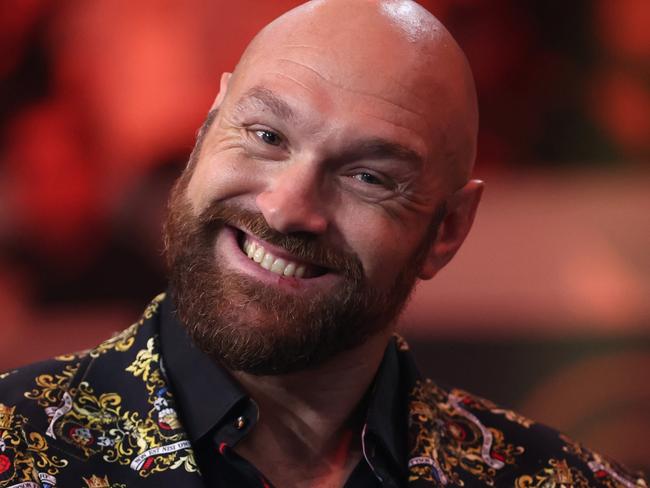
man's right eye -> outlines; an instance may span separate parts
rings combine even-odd
[[[379,185],[384,184],[382,180],[376,176],[368,172],[361,172],[352,176],[354,178],[367,184],[374,185]]]
[[[282,139],[280,135],[272,131],[263,129],[258,129],[260,130],[255,130],[255,135],[266,144],[274,146],[278,146],[282,143]]]

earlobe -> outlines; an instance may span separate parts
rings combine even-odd
[[[432,243],[427,257],[418,276],[422,280],[432,279],[454,256],[466,238],[471,228],[484,188],[484,183],[479,180],[470,180],[467,184],[455,192],[447,201],[447,207],[445,215],[440,224],[435,238]]]
[[[219,93],[217,95],[210,109],[212,111],[219,108],[223,102],[224,97],[225,98],[232,73],[228,72],[224,72],[221,76]]]

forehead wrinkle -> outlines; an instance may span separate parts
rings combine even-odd
[[[310,92],[314,92],[313,91],[312,87],[309,86],[303,82],[296,78],[281,72],[277,72],[279,73],[275,73],[275,76],[286,79],[293,82],[302,87],[306,90]]]
[[[355,94],[375,98],[389,104],[397,107],[405,111],[416,115],[420,117],[424,117],[426,113],[410,109],[387,98],[378,93],[376,94],[366,92],[362,90],[349,87],[326,77],[317,70],[303,63],[297,62],[297,61],[285,58],[280,58],[279,61],[281,61],[293,64],[303,68],[311,72],[325,82],[339,89]]]
[[[322,75],[319,71],[303,63],[287,58],[279,58],[278,61],[296,65],[309,71],[314,74],[323,81],[334,85],[339,86],[331,80]]]

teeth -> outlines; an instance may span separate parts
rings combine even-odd
[[[283,274],[284,271],[287,266],[287,262],[282,259],[276,259],[271,267],[271,271],[277,274]]]
[[[283,274],[286,276],[294,276],[296,268],[296,265],[293,263],[289,263],[284,270]]]
[[[244,243],[243,248],[244,253],[252,260],[257,263],[263,268],[279,275],[283,275],[289,277],[294,276],[299,278],[303,277],[306,271],[306,267],[277,257],[268,252],[260,245],[247,239]]]
[[[255,243],[246,241],[244,249],[248,257],[252,259],[256,250],[256,246]]]
[[[260,265],[265,269],[270,270],[272,266],[275,259],[273,255],[269,253],[266,253]]]
[[[258,263],[261,263],[265,254],[265,251],[263,247],[259,246],[256,250],[253,257],[253,260]]]

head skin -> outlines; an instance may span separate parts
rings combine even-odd
[[[473,77],[462,51],[442,24],[418,4],[409,0],[313,0],[286,13],[264,28],[248,46],[234,72],[222,74],[220,89],[185,172],[177,187],[177,197],[170,207],[187,206],[185,218],[198,220],[215,203],[261,215],[270,229],[280,235],[303,237],[357,258],[365,283],[381,294],[391,292],[407,270],[411,289],[416,278],[429,280],[452,258],[469,232],[482,191],[482,182],[470,179],[476,151],[478,113]],[[289,286],[281,280],[263,279],[263,286],[277,287],[280,292],[306,300],[333,293],[341,284],[343,274],[334,269],[329,280],[299,280]],[[227,250],[226,238],[220,230],[215,236],[212,253],[221,267],[239,270]],[[372,331],[387,342],[395,315],[378,322]],[[247,301],[245,324],[264,322],[259,309]],[[174,233],[168,233],[168,248],[173,248]],[[390,313],[397,314],[402,307],[393,307]]]
[[[352,94],[376,98],[402,109],[388,112],[395,117],[390,122],[395,125],[405,119],[419,131],[415,136],[425,140],[413,141],[416,150],[421,150],[427,161],[434,164],[438,183],[442,175],[448,176],[449,190],[457,190],[469,180],[475,158],[478,127],[478,108],[473,76],[465,55],[446,28],[429,12],[417,3],[409,0],[312,0],[278,18],[263,29],[248,46],[234,73],[233,85],[240,77],[246,80],[249,70],[283,68],[288,63],[298,63],[326,82]],[[426,146],[428,141],[436,149],[432,154]]]

